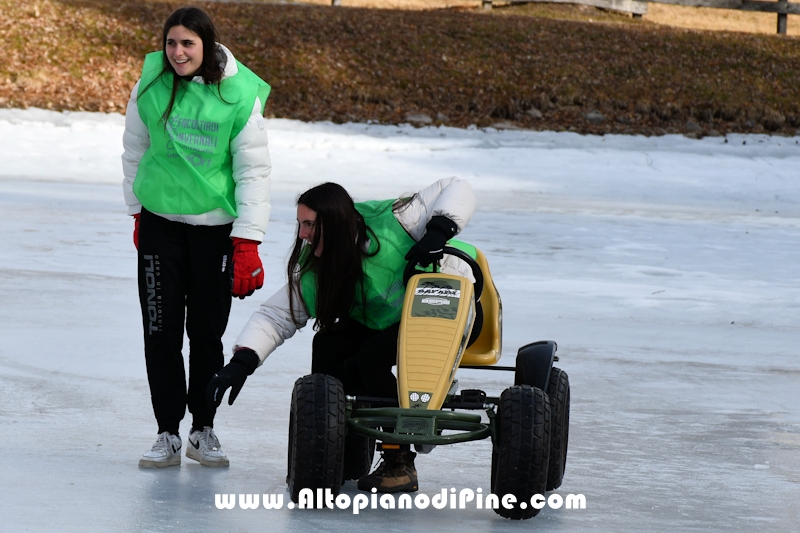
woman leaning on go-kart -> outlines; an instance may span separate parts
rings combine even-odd
[[[397,384],[391,368],[396,364],[399,326],[404,295],[403,272],[409,260],[425,267],[442,258],[445,242],[459,233],[469,221],[475,209],[476,198],[469,182],[454,177],[440,180],[408,198],[355,203],[345,189],[334,183],[325,183],[302,193],[297,202],[298,229],[294,248],[287,267],[289,282],[259,307],[236,340],[233,358],[212,380],[208,387],[209,403],[218,407],[225,391],[230,387],[229,405],[233,402],[248,376],[280,345],[313,317],[315,333],[312,346],[312,373],[325,373],[342,381],[345,394],[397,398]],[[413,454],[407,445],[387,449],[388,445],[382,449],[382,462],[373,473],[360,477],[358,489],[385,492],[417,491],[417,478]],[[472,278],[469,268],[447,257],[441,269]]]

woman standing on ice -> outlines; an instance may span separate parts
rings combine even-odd
[[[181,464],[179,426],[187,407],[193,416],[186,456],[206,466],[229,466],[213,429],[215,411],[205,400],[206,385],[224,363],[221,338],[227,326],[232,295],[244,298],[263,285],[263,272],[258,250],[269,220],[270,160],[263,111],[271,87],[240,63],[218,40],[216,30],[206,12],[187,6],[172,13],[163,27],[163,50],[146,55],[141,78],[134,86],[128,105],[123,143],[123,188],[129,214],[135,217],[134,243],[138,250],[138,284],[144,331],[145,358],[153,408],[158,425],[158,440],[139,462],[139,467],[163,467]],[[188,394],[182,353],[184,322],[190,345]]]
[[[288,283],[259,307],[238,337],[231,362],[212,379],[208,389],[209,403],[218,408],[226,389],[232,388],[228,401],[231,405],[248,377],[279,345],[315,317],[311,372],[332,375],[342,382],[345,394],[396,398],[398,385],[391,369],[396,364],[399,324],[404,296],[403,274],[408,261],[427,266],[442,258],[444,244],[463,229],[475,210],[476,198],[468,182],[455,178],[439,180],[410,198],[354,203],[347,191],[337,184],[325,183],[302,193],[297,202],[298,227],[294,248],[287,266]],[[374,472],[359,479],[358,489],[385,492],[414,492],[418,485],[413,453],[408,446],[384,445],[382,453],[383,462]],[[471,270],[465,264],[456,267],[459,274],[472,278]],[[344,479],[352,479],[362,474],[349,472],[346,459]]]

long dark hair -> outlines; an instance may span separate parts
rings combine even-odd
[[[362,262],[367,257],[376,255],[380,246],[377,238],[356,209],[353,200],[344,188],[335,183],[328,182],[310,189],[299,196],[296,204],[303,205],[316,212],[316,219],[313,241],[304,246],[304,241],[299,236],[299,226],[294,247],[287,266],[290,289],[289,298],[291,315],[294,320],[294,294],[300,294],[300,278],[308,271],[316,273],[316,321],[313,329],[326,332],[346,322],[353,308],[360,304],[363,310],[365,299],[363,283],[364,275]],[[316,257],[313,252],[319,247],[320,239],[324,243],[320,257]]]
[[[173,108],[177,94],[182,83],[182,79],[178,76],[169,61],[166,49],[166,43],[169,31],[173,27],[181,25],[193,33],[199,36],[203,45],[203,58],[200,69],[195,75],[200,75],[206,85],[218,85],[222,78],[223,70],[221,59],[217,52],[218,33],[209,16],[201,9],[194,7],[183,7],[173,12],[165,22],[163,30],[162,45],[163,67],[161,72],[141,93],[147,90],[163,76],[172,76],[172,91],[168,105],[162,116],[165,126]]]

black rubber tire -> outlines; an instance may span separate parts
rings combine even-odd
[[[517,520],[531,518],[541,511],[531,506],[531,498],[536,494],[545,495],[548,468],[550,435],[550,408],[548,399],[545,393],[539,389],[525,385],[509,387],[501,394],[498,412],[499,431],[497,437],[497,445],[493,452],[492,493],[498,495],[501,501],[505,494],[514,494],[517,502],[512,509],[507,509],[500,505],[494,512],[504,517]]]
[[[304,489],[330,489],[334,497],[340,493],[342,479],[346,425],[345,416],[345,396],[341,382],[334,377],[322,374],[313,374],[299,378],[295,383],[291,402],[288,447],[288,464],[287,483],[292,501],[297,503],[300,491]]]
[[[554,366],[551,371],[547,392],[551,410],[550,451],[546,491],[554,490],[561,486],[563,479],[567,457],[569,426],[570,392],[570,387],[567,373]]]

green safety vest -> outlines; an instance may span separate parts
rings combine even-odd
[[[262,115],[271,87],[246,67],[237,61],[238,71],[234,76],[223,79],[218,85],[197,83],[176,78],[170,73],[163,74],[163,52],[154,52],[146,55],[137,98],[139,114],[149,131],[150,145],[140,161],[133,187],[134,193],[145,208],[153,212],[165,214],[202,214],[219,208],[236,217],[230,141],[240,133],[250,117],[256,97],[260,98]],[[173,78],[181,84],[165,129],[162,117],[171,96]]]
[[[356,209],[363,216],[366,225],[371,228],[380,244],[380,248],[377,254],[371,257],[367,257],[363,260],[365,301],[361,301],[362,288],[358,286],[354,307],[351,311],[350,317],[372,329],[383,330],[400,320],[405,290],[402,280],[406,264],[405,255],[415,243],[393,214],[392,207],[396,200],[382,200],[354,204]],[[316,316],[316,300],[317,278],[315,272],[307,271],[301,278],[301,286],[304,302],[311,318]],[[373,241],[370,245],[369,252],[374,252],[379,244]]]
[[[404,271],[408,262],[404,257],[416,241],[407,232],[394,215],[392,207],[396,199],[355,203],[356,210],[363,216],[366,225],[371,228],[380,244],[378,254],[364,259],[363,263],[365,290],[365,303],[361,302],[362,287],[357,288],[354,308],[350,311],[350,317],[372,329],[383,330],[400,321],[405,293],[405,286],[403,280]],[[316,302],[317,278],[315,272],[309,271],[302,275],[300,282],[304,303],[311,317],[316,317]],[[461,241],[451,240],[448,245],[462,249],[474,258],[476,254],[474,247]],[[379,244],[371,241],[369,251],[373,253]]]

